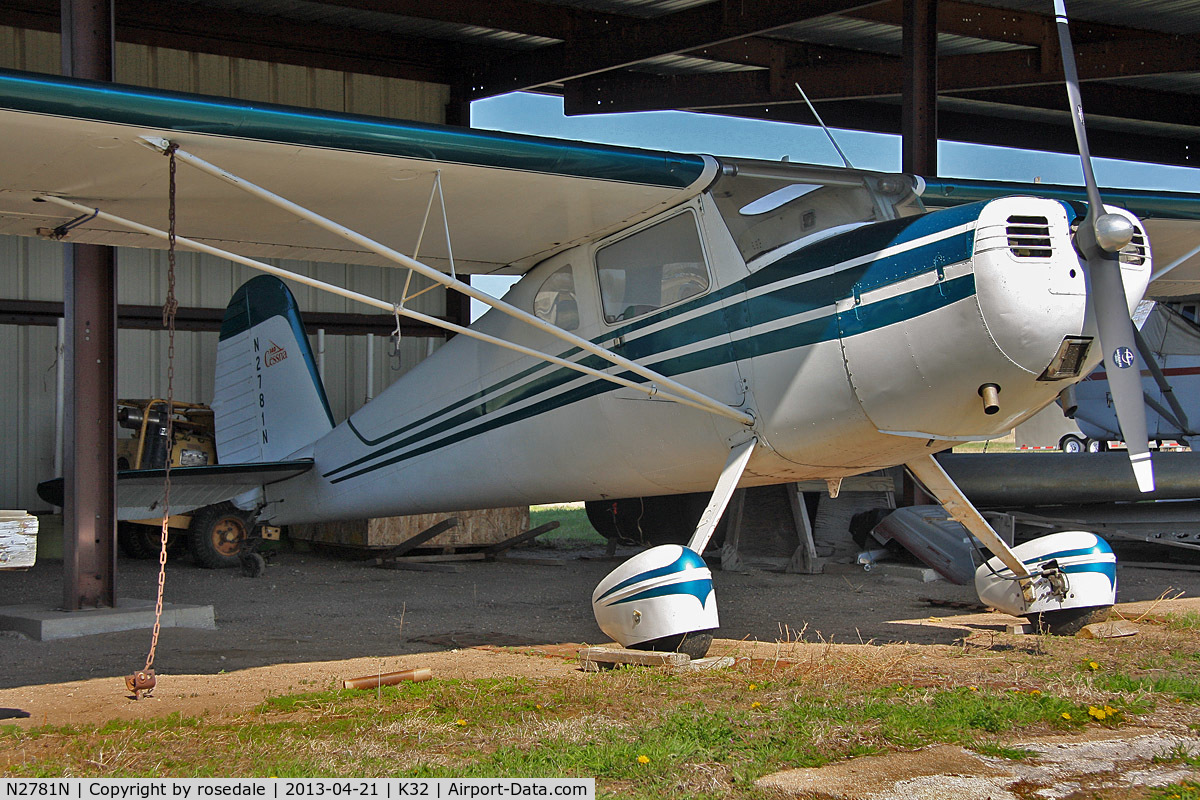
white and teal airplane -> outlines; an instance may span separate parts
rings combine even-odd
[[[1153,270],[1147,227],[1130,212],[1033,196],[1008,196],[927,212],[918,178],[860,170],[635,150],[325,113],[0,71],[0,121],[7,146],[0,172],[0,233],[66,235],[69,241],[162,248],[166,237],[168,154],[179,166],[177,247],[216,254],[269,273],[247,282],[231,300],[220,334],[214,407],[221,466],[173,469],[171,513],[231,500],[262,523],[281,524],[526,504],[711,491],[711,500],[688,543],[651,548],[615,570],[593,593],[601,629],[626,646],[705,649],[718,622],[711,577],[700,556],[735,487],[824,479],[834,494],[843,477],[903,464],[997,556],[979,569],[984,600],[1013,613],[1078,618],[1114,602],[1115,561],[1106,543],[1089,533],[1059,534],[1009,549],[937,466],[932,455],[959,442],[1006,434],[1106,358],[1137,360],[1122,334]],[[292,293],[282,279],[304,282],[459,334],[345,421],[332,418]],[[475,297],[492,307],[476,324],[463,328],[410,310],[405,297],[373,298],[298,276],[257,260],[265,256],[390,265]],[[161,514],[161,473],[122,473],[119,494],[123,519]],[[457,279],[461,272],[519,274],[522,279],[499,301]],[[444,204],[448,231],[420,245],[435,197]],[[1140,483],[1152,485],[1148,453],[1130,452]]]

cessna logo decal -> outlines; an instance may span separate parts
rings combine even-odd
[[[1132,350],[1128,347],[1120,347],[1113,351],[1112,358],[1113,362],[1118,368],[1125,369],[1131,367],[1134,363],[1135,359]]]
[[[265,366],[269,367],[287,358],[287,350],[272,342],[272,346],[268,348],[265,354]]]

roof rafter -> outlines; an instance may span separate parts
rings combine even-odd
[[[800,101],[792,83],[799,82],[813,100],[831,100],[900,97],[903,85],[902,61],[899,57],[825,48],[820,51],[825,62],[815,66],[793,66],[778,70],[663,77],[628,72],[571,82],[563,88],[567,113],[604,113],[672,109],[714,109]],[[1149,41],[1125,39],[1079,45],[1075,48],[1081,79],[1088,82],[1158,74],[1200,71],[1200,42],[1194,37],[1152,35]],[[942,56],[938,61],[939,93],[963,92],[1062,84],[1062,73],[1057,60],[1046,61],[1044,51],[1025,49],[970,55]]]
[[[744,38],[813,18],[873,4],[881,0],[764,0],[741,4],[718,0],[700,6],[650,19],[613,22],[582,26],[569,41],[512,56],[508,59],[473,70],[466,83],[465,97],[475,99],[562,82],[632,65],[658,56],[678,54],[725,42]]]
[[[938,31],[942,33],[1025,46],[1058,48],[1054,17],[1048,14],[1000,8],[953,0],[938,0]],[[1115,39],[1130,35],[1140,38],[1146,35],[1145,31],[1075,19],[1072,23],[1072,37],[1076,44]],[[896,26],[902,26],[902,3],[898,0],[889,0],[878,5],[846,12],[844,16]]]
[[[1075,154],[1077,145],[1071,123],[1065,117],[1062,125],[1037,121],[1022,121],[1018,124],[997,124],[1004,118],[956,111],[939,111],[939,139]],[[1132,136],[1126,132],[1089,127],[1089,143],[1093,156],[1184,166],[1195,166],[1190,139],[1150,135]],[[872,100],[849,100],[822,104],[821,111],[825,122],[832,127],[892,134],[900,134],[901,107],[898,103]],[[731,109],[722,113],[750,118],[811,124],[811,115],[803,105],[777,104]],[[797,154],[803,160],[837,162],[831,148],[829,153]]]

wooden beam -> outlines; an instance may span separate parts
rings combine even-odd
[[[628,66],[660,56],[677,54],[725,42],[737,40],[813,18],[871,4],[862,0],[760,0],[754,3],[729,3],[718,1],[650,19],[584,27],[568,41],[517,55],[472,71],[466,83],[469,99],[477,99],[514,91],[536,88]]]

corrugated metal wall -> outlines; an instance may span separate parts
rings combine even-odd
[[[449,89],[445,86],[183,52],[176,50],[119,44],[115,80],[129,84],[429,122],[442,122]],[[35,496],[36,483],[54,475],[55,328],[0,325],[0,508],[44,509],[46,504]],[[0,298],[62,301],[62,244],[22,237],[0,236]],[[164,396],[166,391],[167,336],[163,332],[121,330],[118,342],[118,395],[124,397]],[[365,337],[326,336],[326,391],[338,422],[362,405],[367,394],[367,347]],[[223,308],[236,287],[257,273],[208,256],[181,252],[177,264],[177,296],[182,306]],[[180,332],[176,340],[175,396],[181,400],[210,403],[217,334]],[[118,253],[119,303],[161,305],[166,293],[166,253],[123,248]],[[275,261],[280,266],[384,299],[399,298],[405,275],[403,270],[336,264]],[[59,74],[61,70],[58,35],[0,26],[0,67]],[[316,290],[293,286],[302,310],[371,313],[377,311]],[[387,338],[375,337],[373,394],[377,394],[403,372],[389,363]],[[403,370],[412,367],[442,341],[405,337],[401,347]],[[438,315],[445,312],[445,292],[436,289],[408,304],[416,310]],[[410,293],[428,283],[417,275]]]

